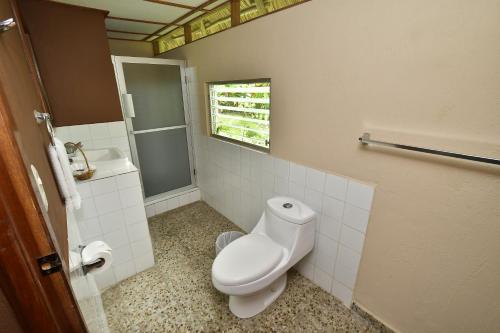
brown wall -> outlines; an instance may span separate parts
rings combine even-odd
[[[197,71],[199,96],[204,96],[204,81],[272,77],[272,155],[313,167],[376,183],[377,187],[354,295],[355,301],[400,332],[500,332],[500,168],[385,149],[362,149],[356,139],[365,130],[372,130],[375,138],[424,145],[482,155],[500,156],[500,0],[460,1],[456,0],[366,1],[315,0],[193,43],[166,54],[165,58],[184,58]],[[205,99],[199,98],[200,109],[206,113]]]
[[[20,3],[25,25],[30,37],[56,126],[62,126],[117,121],[122,119],[116,84],[104,23],[105,12],[46,1],[22,0]]]
[[[146,57],[153,57],[154,55],[153,50],[152,43],[146,42],[140,42],[121,40],[117,40],[109,39],[108,41],[111,54],[113,55],[120,56]]]

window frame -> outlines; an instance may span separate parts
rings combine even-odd
[[[207,120],[208,128],[207,128],[209,137],[212,137],[219,140],[242,146],[248,148],[266,153],[271,153],[271,120],[272,114],[271,110],[272,104],[272,82],[271,78],[257,78],[255,79],[227,80],[225,81],[212,81],[204,83],[206,87],[207,101]],[[269,136],[268,140],[269,144],[269,147],[264,147],[260,146],[250,143],[223,136],[217,134],[212,132],[213,129],[212,124],[211,101],[210,94],[210,85],[223,84],[238,84],[260,83],[262,82],[268,82],[270,91],[269,92]]]

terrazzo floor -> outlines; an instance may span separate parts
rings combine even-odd
[[[357,314],[345,307],[336,299],[293,270],[289,271],[287,289],[273,304],[260,314],[250,319],[239,319],[230,312],[228,306],[228,296],[222,294],[213,287],[211,281],[211,267],[214,256],[214,244],[216,238],[221,232],[240,229],[202,201],[148,219],[153,244],[156,265],[152,268],[136,275],[107,290],[102,297],[111,332],[307,332],[376,332],[375,328]]]

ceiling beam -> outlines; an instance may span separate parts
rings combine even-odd
[[[145,33],[129,31],[120,30],[110,29],[106,29],[106,31],[110,32],[121,33],[128,34],[143,35],[145,36],[151,34],[149,33]]]
[[[106,19],[116,20],[120,20],[134,22],[151,24],[162,25],[178,26],[178,25],[173,23],[169,23],[154,21],[137,19],[120,17],[112,16],[107,16]]]
[[[169,6],[187,9],[191,10],[195,9],[195,7],[183,4],[160,0],[143,0],[143,1],[160,4]],[[202,11],[207,11],[209,10],[203,9],[199,9]]]
[[[157,30],[142,40],[144,40],[145,41],[150,38],[154,36],[159,34],[162,31],[171,26],[177,25],[177,23],[181,21],[190,16],[196,12],[217,1],[218,0],[208,0],[199,5],[189,12],[183,15],[172,22]],[[154,39],[159,38],[158,36]]]
[[[145,41],[138,39],[140,40],[134,39],[124,38],[108,37],[106,38],[112,40],[116,40],[129,41],[140,42],[145,43],[143,42],[150,43],[146,41]]]

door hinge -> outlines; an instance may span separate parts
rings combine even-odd
[[[62,263],[59,256],[56,252],[50,254],[43,257],[37,259],[37,261],[41,270],[43,276],[44,275],[50,275],[50,274],[58,272],[62,270]]]
[[[193,169],[193,174],[196,175],[196,169]]]

